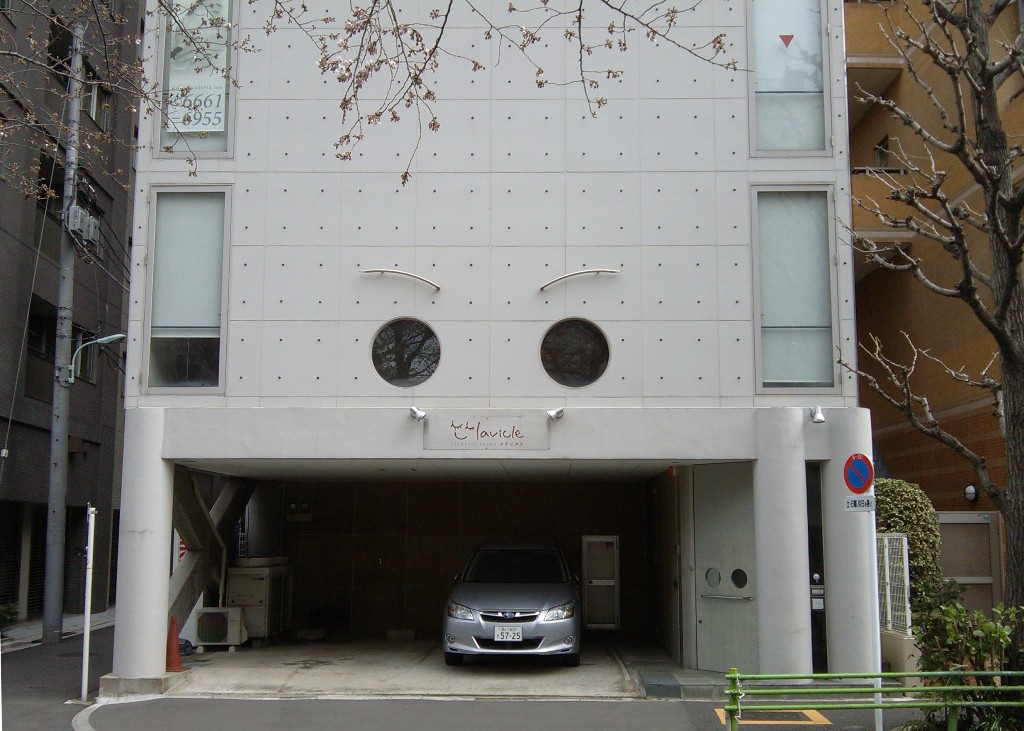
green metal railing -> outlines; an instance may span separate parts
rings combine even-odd
[[[742,712],[766,711],[922,709],[954,709],[947,717],[947,731],[956,731],[959,707],[986,708],[1014,707],[1024,709],[1024,701],[998,700],[1001,693],[1024,693],[1024,671],[987,671],[959,670],[911,673],[907,672],[836,674],[742,674],[733,667],[727,675],[729,701],[725,707],[730,731],[738,731]],[[873,685],[786,687],[743,687],[743,681],[831,681],[836,680],[872,680]],[[774,697],[809,697],[808,701],[753,704],[740,702],[747,696]],[[901,685],[880,686],[881,681],[905,678],[931,679],[942,683],[909,687]],[[876,697],[832,702],[815,701],[814,696],[872,695]],[[1000,678],[997,685],[970,685],[964,683],[964,677],[983,678]],[[882,700],[889,695],[922,694],[926,697],[912,697],[902,700]],[[971,700],[963,699],[966,693],[971,693]]]

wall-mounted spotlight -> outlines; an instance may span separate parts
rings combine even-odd
[[[412,406],[409,411],[412,418],[414,418],[417,422],[421,422],[427,418],[427,413],[421,410],[414,406]]]
[[[549,420],[555,420],[563,418],[564,414],[564,408],[560,407],[555,409],[549,410],[546,413]]]
[[[813,423],[818,424],[824,423],[826,420],[826,418],[822,411],[820,406],[816,406],[810,409],[810,415]]]
[[[977,501],[978,493],[976,487],[973,485],[968,485],[964,490],[964,496],[967,501],[972,502]]]

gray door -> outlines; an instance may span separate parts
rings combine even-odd
[[[694,468],[694,524],[697,632],[697,661],[699,669],[724,672],[734,667],[746,673],[758,671],[757,624],[752,464],[699,465]]]
[[[618,564],[618,536],[583,536],[584,625],[589,628],[612,629],[619,629]]]

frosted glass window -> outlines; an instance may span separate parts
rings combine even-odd
[[[760,285],[762,380],[764,387],[832,387],[834,383],[829,206],[826,192],[765,192],[757,195],[758,250]]]
[[[224,241],[225,192],[166,192],[157,194],[151,323],[149,386],[160,386],[210,387],[218,385],[221,324],[222,278]]]
[[[752,4],[756,72],[754,77],[757,149],[763,151],[807,151],[824,150],[826,137],[825,120],[821,0],[758,0]]]
[[[164,151],[194,153],[227,150],[228,99],[229,95],[228,71],[230,52],[230,14],[231,0],[199,0],[185,5],[173,5],[174,14],[168,17],[163,58],[163,73],[165,106],[161,127],[161,145]]]

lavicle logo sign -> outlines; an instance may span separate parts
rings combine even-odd
[[[477,415],[451,412],[431,412],[424,431],[424,448],[442,450],[458,449],[467,450],[510,449],[549,449],[548,420],[542,415],[500,414]]]

